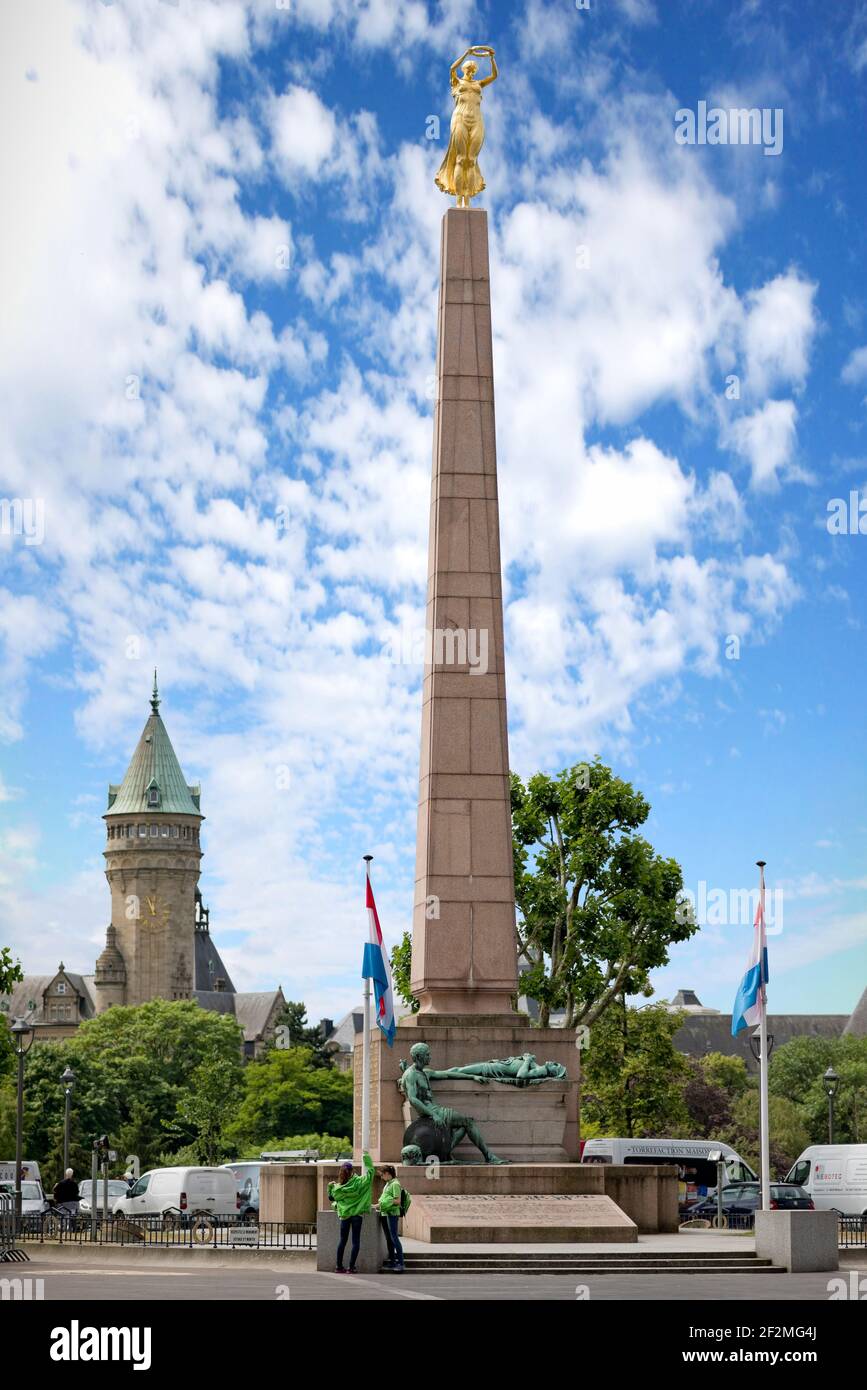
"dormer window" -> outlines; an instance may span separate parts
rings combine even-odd
[[[60,981],[56,983],[55,991],[57,995],[66,995],[66,982]]]
[[[152,784],[148,789],[148,806],[155,808],[160,805],[160,792],[158,786]]]

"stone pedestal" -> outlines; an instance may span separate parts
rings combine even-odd
[[[834,1211],[784,1210],[757,1211],[755,1215],[755,1247],[757,1256],[770,1259],[773,1265],[785,1267],[789,1273],[836,1271],[839,1263],[837,1217]]]
[[[430,1083],[436,1101],[474,1117],[488,1146],[500,1157],[515,1163],[563,1163],[578,1158],[578,1054],[572,1030],[531,1028],[519,1014],[488,1017],[479,1014],[462,1018],[418,1014],[400,1021],[392,1048],[388,1047],[377,1028],[371,1034],[371,1129],[368,1149],[376,1162],[399,1162],[404,1131],[415,1115],[411,1114],[397,1085],[401,1058],[409,1064],[411,1047],[422,1040],[431,1048],[431,1067],[435,1070],[532,1051],[540,1062],[557,1061],[566,1068],[567,1078],[520,1088],[489,1082],[435,1080]],[[360,1135],[361,1046],[354,1048],[355,1080],[355,1133]],[[481,1154],[465,1139],[454,1153],[463,1162],[482,1163]]]
[[[265,1222],[294,1223],[312,1223],[316,1221],[317,1203],[317,1165],[313,1163],[263,1163],[259,1174],[260,1196],[260,1221]]]
[[[669,1165],[546,1164],[408,1166],[396,1164],[398,1180],[413,1196],[405,1224],[406,1234],[422,1240],[458,1239],[455,1229],[475,1231],[468,1243],[490,1239],[531,1242],[559,1239],[553,1235],[535,1234],[542,1226],[548,1231],[570,1227],[566,1242],[610,1238],[598,1234],[603,1229],[617,1232],[610,1239],[633,1241],[630,1228],[645,1234],[672,1233],[678,1230],[677,1168]],[[318,1198],[320,1207],[326,1203],[328,1183],[337,1179],[339,1165],[318,1164]],[[601,1203],[585,1205],[584,1210],[559,1208],[551,1199],[563,1197],[607,1199],[612,1204],[603,1211]],[[458,1198],[464,1205],[450,1208],[439,1199]],[[495,1227],[512,1235],[481,1235]],[[571,1217],[581,1215],[577,1225],[597,1235],[580,1233]],[[453,1235],[424,1234],[436,1229]],[[489,1199],[503,1199],[503,1204],[492,1206]],[[617,1211],[631,1224],[625,1225]],[[509,1220],[516,1212],[520,1219]]]
[[[371,1212],[364,1215],[363,1220],[359,1255],[355,1268],[361,1273],[379,1273],[388,1253],[378,1214]],[[317,1270],[330,1271],[335,1270],[340,1221],[335,1210],[331,1208],[319,1210],[316,1217],[317,1231]],[[351,1247],[351,1231],[344,1254],[344,1267],[348,1269]]]

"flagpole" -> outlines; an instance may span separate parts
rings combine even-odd
[[[760,905],[762,917],[762,938],[763,950],[760,969],[761,973],[760,995],[761,999],[760,1031],[760,1158],[762,1211],[770,1211],[769,1131],[768,1098],[768,1058],[767,1003],[765,977],[766,937],[764,868],[767,861],[756,861],[760,871]]]
[[[370,1148],[370,1040],[371,1018],[371,981],[369,976],[364,979],[363,1002],[362,1076],[361,1134],[360,1147],[362,1153]],[[365,855],[366,886],[369,882],[372,855]]]

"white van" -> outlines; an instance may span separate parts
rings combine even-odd
[[[124,1215],[131,1218],[157,1216],[180,1212],[184,1216],[209,1215],[219,1218],[235,1217],[238,1210],[239,1196],[234,1176],[228,1169],[220,1167],[171,1167],[148,1171],[141,1176],[127,1193],[114,1202],[112,1209],[115,1215]]]
[[[847,1215],[867,1215],[867,1144],[843,1144],[839,1145],[813,1145],[804,1150],[784,1181],[799,1185],[810,1195],[816,1209],[832,1209]]]
[[[709,1153],[720,1152],[725,1159],[726,1184],[758,1181],[757,1176],[749,1165],[727,1144],[715,1140],[599,1138],[586,1141],[581,1154],[581,1163],[640,1164],[674,1164],[680,1169],[679,1206],[684,1210],[699,1199],[716,1194],[717,1164],[709,1159]]]
[[[22,1181],[35,1181],[41,1183],[41,1176],[39,1164],[34,1161],[22,1160]],[[14,1184],[16,1167],[15,1160],[0,1161],[0,1182]]]

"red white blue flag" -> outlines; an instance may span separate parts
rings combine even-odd
[[[377,1022],[389,1046],[393,1045],[395,1029],[395,1019],[392,983],[389,959],[384,943],[369,875],[366,880],[366,904],[369,922],[369,940],[364,949],[362,978],[372,980],[377,1008]]]
[[[761,1022],[762,1012],[765,1005],[765,987],[769,979],[768,956],[766,941],[764,878],[762,874],[758,905],[755,918],[753,944],[748,965],[740,984],[733,1008],[731,1032],[734,1036],[744,1028],[757,1026]]]

